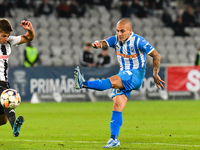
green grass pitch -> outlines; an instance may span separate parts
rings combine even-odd
[[[10,125],[9,123],[0,127],[1,132],[0,135],[0,149],[5,150],[77,150],[90,150],[101,149],[106,143],[110,136],[110,121],[112,110],[112,102],[74,102],[52,103],[42,103],[38,104],[22,103],[16,109],[16,115],[24,115],[25,121],[21,128],[20,137],[13,137]],[[123,124],[120,132],[119,139],[121,143],[120,147],[113,149],[132,150],[200,150],[200,101],[190,100],[179,100],[175,101],[169,100],[171,101],[128,101],[128,102],[123,112]]]

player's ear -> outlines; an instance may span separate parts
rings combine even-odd
[[[129,30],[131,35],[132,32],[132,29]]]

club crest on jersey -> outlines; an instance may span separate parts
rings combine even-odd
[[[133,54],[135,51],[135,50],[134,46],[132,46],[131,45],[130,50]]]

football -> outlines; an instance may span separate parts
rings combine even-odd
[[[21,98],[20,95],[16,90],[12,89],[8,89],[4,90],[1,94],[0,101],[1,99],[1,105],[6,108],[9,109],[13,109],[17,107],[21,102]]]

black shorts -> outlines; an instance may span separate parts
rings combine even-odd
[[[8,82],[0,81],[0,94],[6,89],[10,88],[10,86]],[[3,107],[0,103],[0,115],[1,115],[5,114],[3,108]]]

